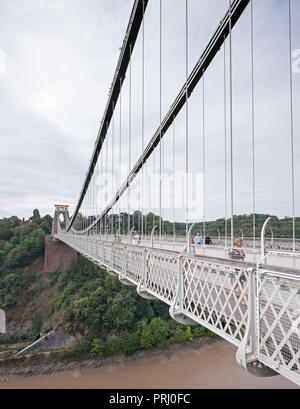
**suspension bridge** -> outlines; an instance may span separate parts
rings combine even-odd
[[[295,195],[296,190],[292,56],[292,42],[293,2],[286,0],[287,53],[286,110],[290,111],[288,133],[284,142],[289,150],[289,168],[287,185],[291,187],[287,200],[292,214],[290,238],[265,237],[270,225],[269,217],[258,232],[256,220],[258,195],[256,111],[255,106],[255,59],[254,46],[256,1],[252,0],[236,0],[224,1],[224,13],[204,47],[193,67],[190,66],[189,27],[191,12],[188,0],[180,2],[183,12],[181,34],[182,41],[183,79],[179,92],[172,99],[165,97],[166,84],[173,89],[172,80],[164,75],[166,38],[171,47],[172,34],[167,35],[164,25],[171,11],[166,8],[171,4],[153,0],[135,0],[132,10],[90,162],[78,200],[71,218],[66,205],[56,205],[52,233],[54,239],[65,244],[118,278],[125,285],[136,286],[139,295],[147,299],[159,300],[167,304],[172,318],[182,324],[204,326],[237,347],[236,360],[243,368],[257,376],[272,376],[280,374],[300,385],[300,240],[296,238]],[[237,94],[233,87],[233,39],[240,22],[246,15],[248,24],[249,76],[248,80],[249,118],[247,125],[250,144],[247,149],[250,160],[247,166],[250,196],[246,206],[251,205],[253,237],[245,237],[241,231],[242,246],[236,247],[233,212],[236,198],[234,173],[235,169],[234,100]],[[205,243],[205,239],[210,196],[208,162],[209,126],[220,119],[223,128],[213,142],[214,149],[223,156],[223,167],[217,180],[222,180],[224,195],[220,194],[213,199],[224,207],[224,231]],[[217,112],[217,105],[213,107],[215,119],[207,112],[212,109],[209,103],[209,76],[216,66],[219,70],[218,91],[221,95],[222,109]],[[153,14],[157,23],[157,41],[152,48],[157,52],[156,67],[147,46],[151,41],[151,32],[147,23],[148,14]],[[148,110],[147,98],[157,84],[155,115]],[[197,222],[201,222],[202,244],[196,244],[193,239]],[[184,218],[185,236],[176,233],[176,223]],[[197,138],[193,138],[192,121],[199,120]],[[243,256],[238,259],[227,257],[233,249]],[[153,69],[157,73],[155,85],[149,79]],[[194,153],[201,159],[201,164],[192,160]],[[171,231],[166,232],[166,220],[170,220]],[[183,204],[176,205],[177,198],[183,198]],[[190,179],[198,172],[197,182]],[[200,194],[200,199],[194,200],[194,194]]]

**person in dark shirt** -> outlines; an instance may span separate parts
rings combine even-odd
[[[208,245],[212,245],[212,241],[209,234],[207,234],[205,238],[205,244]]]

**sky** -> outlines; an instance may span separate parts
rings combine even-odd
[[[93,149],[133,4],[133,0],[0,0],[0,217],[31,217],[33,208],[38,208],[42,215],[53,214],[55,203],[70,204],[71,214],[77,202]],[[254,0],[254,74],[255,185],[256,211],[285,217],[292,214],[290,75],[288,16],[288,0]],[[195,179],[193,191],[198,206],[191,216],[193,221],[212,220],[230,213],[230,193],[229,40],[225,43],[226,73],[227,148],[226,168],[224,158],[224,52],[223,47],[205,74],[204,81],[200,81],[189,102],[188,124],[189,170]],[[252,139],[250,10],[249,5],[232,32],[232,64],[233,206],[235,214],[251,213],[253,208],[252,181]],[[162,0],[162,118],[165,115],[185,80],[186,73],[185,0]],[[145,122],[144,147],[159,126],[160,113],[159,0],[150,0],[145,15]],[[114,121],[108,131],[108,169],[115,174],[115,184],[109,192],[98,191],[98,200],[93,211],[99,213],[125,176],[129,166],[129,103],[129,74],[122,89],[121,119],[122,127],[120,132],[120,101],[116,107]],[[228,7],[228,0],[188,0],[188,71],[193,68]],[[292,67],[295,206],[296,216],[300,216],[300,57],[300,4],[298,0],[291,0],[292,20]],[[164,187],[165,217],[170,219],[175,215],[168,201],[171,183],[168,178],[173,166],[173,130],[175,134],[175,164],[177,176],[184,171],[186,164],[186,114],[184,108],[164,138],[164,162],[165,176]],[[142,152],[141,126],[142,122],[142,39],[140,33],[132,58],[132,115],[131,168]],[[159,150],[150,158],[145,171],[145,179],[158,171]],[[144,212],[157,209],[157,202],[152,204],[145,195],[142,200]],[[175,212],[176,219],[182,221],[185,217],[184,205],[179,204]],[[130,206],[137,208],[142,205],[133,202],[137,198],[132,191]],[[225,208],[225,168],[227,172],[227,208]],[[99,159],[99,166],[105,162],[105,144]],[[178,181],[176,195],[182,196]],[[90,211],[88,202],[83,210]],[[114,156],[110,153],[114,142]],[[123,138],[118,146],[120,133]],[[122,206],[126,206],[124,196]]]

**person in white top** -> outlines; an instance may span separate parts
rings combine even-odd
[[[132,241],[132,245],[139,245],[140,239],[140,237],[138,233],[134,230],[132,233],[131,237]]]
[[[184,248],[184,253],[188,256],[195,256],[195,245],[194,238],[192,237],[190,237],[189,241],[189,245],[187,242]],[[183,263],[184,268],[186,276],[189,280],[192,280],[193,278],[194,269],[192,261],[190,264],[188,260],[185,260]]]
[[[195,256],[195,242],[193,237],[190,237],[189,244],[189,245],[186,244],[184,248],[184,253],[185,253],[189,255]]]

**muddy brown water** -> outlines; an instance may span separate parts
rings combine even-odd
[[[188,346],[180,347],[177,351],[170,354],[166,353],[150,356],[134,361],[113,363],[96,369],[76,369],[69,372],[42,376],[22,377],[8,377],[0,382],[0,389],[165,389],[245,389],[300,389],[298,386],[281,376],[266,378],[259,378],[251,375],[238,366],[235,359],[236,348],[225,340],[218,340],[212,344],[201,346],[199,350]]]

